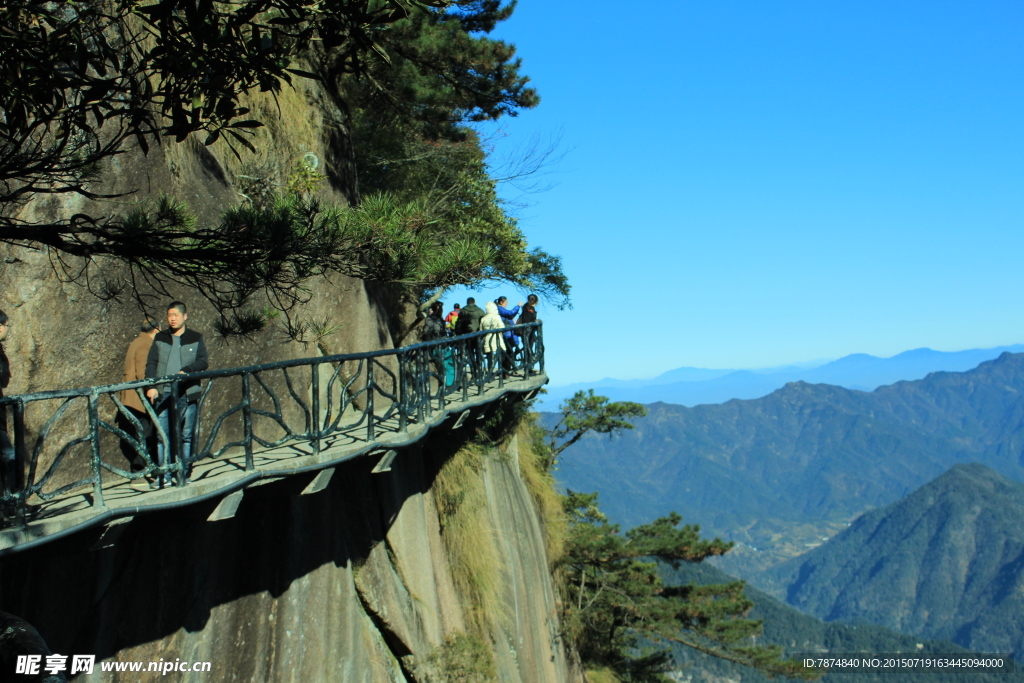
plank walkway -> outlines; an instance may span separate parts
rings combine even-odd
[[[309,441],[294,441],[276,448],[254,451],[254,471],[245,471],[245,456],[241,446],[222,457],[195,462],[191,482],[184,486],[151,491],[144,477],[131,481],[116,476],[104,477],[102,505],[94,505],[92,484],[49,501],[29,500],[33,510],[24,528],[4,528],[0,533],[0,556],[17,552],[105,523],[109,530],[139,514],[221,498],[221,503],[210,518],[231,516],[245,488],[303,473],[327,470],[344,461],[357,457],[379,453],[382,458],[386,451],[415,443],[451,416],[491,402],[509,393],[529,394],[541,388],[548,380],[545,374],[533,374],[528,377],[512,377],[504,380],[503,386],[496,380],[484,385],[481,392],[464,401],[461,392],[454,392],[446,396],[444,408],[435,407],[423,423],[412,422],[401,432],[397,415],[385,421],[375,423],[374,440],[368,440],[366,423],[344,427],[321,439],[319,453]],[[385,405],[377,409],[384,413]]]

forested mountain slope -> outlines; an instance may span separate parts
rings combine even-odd
[[[926,637],[948,639],[977,651],[1024,653],[1024,484],[1011,481],[981,464],[958,465],[898,502],[862,515],[847,529],[819,547],[774,569],[770,574],[791,605],[823,619],[877,624]]]
[[[567,453],[556,475],[570,490],[600,491],[604,509],[614,520],[630,526],[673,510],[715,533],[790,557],[821,541],[870,508],[887,505],[934,478],[956,463],[981,462],[1013,480],[1024,480],[1021,452],[1024,446],[1024,355],[1007,353],[966,373],[933,373],[921,381],[901,382],[869,392],[796,382],[760,399],[689,408],[659,403],[648,406],[648,417],[636,421],[636,428],[613,440],[589,435]]]
[[[745,592],[754,604],[750,617],[764,620],[763,636],[758,641],[782,646],[788,655],[817,653],[821,656],[831,655],[912,653],[910,655],[957,654],[967,651],[947,641],[925,639],[869,624],[852,625],[841,623],[828,623],[799,611],[748,585]],[[673,650],[683,681],[687,675],[692,683],[709,683],[727,680],[741,680],[747,683],[767,683],[770,679],[761,673],[680,646]],[[677,570],[662,566],[662,576],[670,585],[729,583],[735,578],[707,564],[684,564]],[[986,673],[958,669],[939,673],[909,673],[910,680],[932,683],[986,683],[990,681],[1024,681],[1024,673]],[[845,683],[885,683],[901,680],[900,675],[889,672],[834,673],[824,677],[824,681],[836,680]]]

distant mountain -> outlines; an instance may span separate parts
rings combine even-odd
[[[835,532],[863,511],[892,503],[958,463],[981,462],[1012,479],[1024,481],[1024,354],[1005,354],[966,373],[937,372],[920,381],[901,382],[869,392],[795,382],[761,399],[693,407],[653,403],[646,418],[636,421],[636,428],[613,440],[589,435],[564,453],[557,475],[565,487],[581,491],[600,491],[604,511],[614,520],[630,527],[674,510],[712,532],[748,544],[746,559],[752,568],[795,556]],[[556,416],[547,413],[543,419],[552,424]]]
[[[770,574],[785,591],[787,602],[803,611],[829,621],[876,624],[925,637],[947,639],[979,652],[1024,652],[1024,485],[1007,479],[981,464],[958,465],[896,503],[864,514],[847,529],[819,547],[772,570]]]
[[[897,381],[922,379],[929,373],[938,371],[959,372],[968,370],[1005,352],[1024,352],[1024,344],[986,349],[979,349],[954,352],[942,352],[924,348],[904,352],[890,358],[881,358],[865,354],[853,354],[831,362],[794,365],[756,370],[732,370],[683,367],[668,371],[652,379],[636,380],[619,380],[608,378],[594,382],[550,387],[539,405],[545,410],[555,410],[563,400],[581,389],[594,388],[596,392],[617,401],[625,400],[646,403],[662,402],[688,406],[722,403],[731,399],[752,399],[762,397],[792,382],[822,383],[868,391]]]
[[[748,585],[746,593],[755,606],[749,617],[764,620],[763,634],[758,642],[782,646],[787,655],[814,653],[838,655],[863,653],[876,654],[883,653],[917,655],[967,653],[965,649],[946,641],[932,640],[896,632],[887,628],[868,624],[855,625],[828,623],[803,613]],[[673,650],[677,660],[683,665],[676,680],[689,680],[693,683],[716,683],[741,680],[745,683],[768,683],[769,679],[760,673],[695,651],[684,646],[678,646]],[[691,565],[683,563],[677,571],[663,565],[661,574],[666,583],[672,585],[728,583],[736,579],[706,564]],[[906,679],[932,683],[975,683],[1024,680],[1024,673],[985,674],[974,671],[957,670],[942,673],[914,674]],[[874,673],[846,673],[829,675],[823,680],[839,680],[843,683],[890,683],[901,678],[890,672]]]

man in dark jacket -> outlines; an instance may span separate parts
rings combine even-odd
[[[202,334],[186,328],[187,308],[183,302],[175,301],[170,304],[167,311],[168,331],[157,332],[147,358],[146,373],[147,378],[204,371],[208,366],[208,354]],[[201,388],[199,380],[187,380],[179,383],[178,394],[178,410],[181,421],[179,426],[182,444],[181,461],[186,469],[186,478],[190,472],[194,427]],[[170,430],[171,383],[147,389],[146,396],[155,406],[163,436],[158,436],[158,464],[164,466],[169,464],[165,447],[164,436],[169,440],[171,436]],[[168,473],[153,483],[153,489],[171,484],[172,478]]]
[[[480,320],[484,315],[484,310],[475,305],[475,298],[471,297],[467,299],[467,305],[461,309],[460,313],[456,321],[455,331],[456,335],[466,334],[479,331],[480,327]]]
[[[483,310],[475,304],[475,298],[468,297],[466,306],[462,308],[455,325],[455,335],[461,335],[480,331],[480,320],[485,314]],[[483,338],[475,338],[467,343],[467,361],[471,366],[475,377],[478,373],[483,356],[481,348]]]

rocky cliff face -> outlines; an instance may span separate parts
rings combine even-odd
[[[248,489],[235,518],[207,522],[212,505],[189,506],[134,518],[111,546],[96,542],[99,532],[82,534],[4,559],[0,567],[0,605],[35,625],[55,653],[94,654],[106,661],[164,661],[211,662],[211,673],[171,673],[168,680],[379,681],[497,680],[517,683],[579,680],[560,645],[556,603],[545,554],[541,523],[518,472],[515,445],[483,453],[475,466],[476,484],[484,494],[482,524],[495,551],[495,594],[482,604],[460,588],[465,583],[445,525],[449,516],[438,506],[437,473],[452,456],[452,442],[466,438],[465,429],[433,435],[427,443],[401,451],[389,473],[373,474],[369,457],[340,466],[325,491],[301,496],[307,480],[287,479]],[[104,680],[140,681],[139,674],[108,674]],[[466,672],[479,673],[483,678],[455,679]],[[479,643],[475,659],[466,642]]]
[[[393,348],[388,322],[394,315],[380,285],[338,275],[309,281],[309,300],[290,312],[294,323],[311,325],[330,332],[322,339],[308,333],[302,343],[287,334],[282,315],[250,338],[220,337],[215,326],[220,317],[209,302],[186,286],[170,286],[167,297],[142,282],[129,280],[126,268],[114,259],[99,257],[91,263],[52,252],[0,243],[0,305],[14,324],[4,345],[13,373],[7,395],[120,383],[125,354],[147,312],[161,322],[172,297],[189,304],[188,326],[205,334],[213,370],[312,356],[321,352],[348,353]],[[344,118],[321,85],[305,81],[275,97],[255,95],[249,103],[256,115],[268,124],[252,138],[259,152],[236,158],[221,141],[207,148],[193,140],[152,146],[147,156],[135,149],[112,159],[92,191],[102,194],[128,193],[115,200],[97,203],[72,196],[43,196],[17,209],[25,221],[45,221],[85,212],[101,217],[127,211],[133,204],[151,202],[163,194],[187,203],[199,222],[216,222],[224,210],[259,192],[282,187],[300,164],[314,163],[324,178],[317,196],[327,204],[344,205],[356,190],[346,147]],[[87,432],[85,401],[79,401],[54,426],[46,448],[40,449],[36,472],[42,474],[57,458],[60,445]],[[84,446],[69,453],[47,484],[49,491],[89,476],[90,455]],[[29,404],[25,417],[30,442],[59,407],[59,402]],[[204,414],[214,417],[238,402],[239,391],[219,388],[211,392]],[[110,446],[102,455],[109,466],[127,467],[111,434],[104,434]],[[99,403],[99,418],[114,425],[118,408],[107,395]],[[225,437],[234,438],[240,425],[228,423]],[[308,392],[308,377],[295,390]],[[146,312],[141,308],[139,298],[151,304]],[[255,300],[255,311],[270,302]]]
[[[355,192],[342,114],[319,84],[304,81],[274,97],[257,94],[250,103],[254,113],[268,124],[252,138],[259,152],[236,158],[222,141],[206,148],[195,140],[154,145],[147,156],[135,149],[113,158],[90,190],[100,194],[128,193],[115,200],[96,202],[73,196],[43,196],[17,209],[20,218],[27,221],[45,221],[87,212],[95,216],[115,215],[164,195],[186,203],[199,222],[216,222],[227,207],[246,201],[254,192],[283,187],[298,165],[312,161],[325,177],[317,195],[328,204],[344,205]],[[140,296],[151,303],[148,312],[161,320],[170,300],[142,282],[126,280],[126,270],[112,259],[99,257],[91,264],[89,277],[80,276],[86,261],[50,251],[0,244],[0,306],[15,323],[4,346],[12,362],[13,376],[8,394],[119,382],[125,351],[137,334],[144,313],[135,299]],[[299,321],[325,321],[337,330],[327,341],[332,353],[374,350],[392,346],[379,287],[343,276],[310,283],[311,300],[293,313]],[[317,350],[289,339],[278,321],[250,340],[217,341],[214,326],[219,317],[211,305],[188,287],[170,287],[170,294],[189,304],[189,326],[204,332],[210,345],[212,369],[312,355]],[[266,302],[254,301],[257,309]]]
[[[248,489],[235,517],[208,522],[214,503],[177,508],[137,517],[98,543],[100,531],[85,532],[0,560],[0,609],[19,615],[37,627],[55,653],[96,654],[101,661],[210,661],[211,673],[171,674],[169,680],[394,681],[444,681],[455,668],[510,682],[575,680],[562,649],[540,522],[516,469],[514,454],[488,453],[474,470],[486,495],[477,513],[494,551],[493,595],[483,604],[467,591],[443,525],[447,512],[436,503],[436,477],[462,435],[449,431],[399,455],[390,473],[370,474],[373,463],[364,458],[338,468],[326,490],[300,496],[310,477],[279,480]],[[343,203],[354,194],[343,117],[319,85],[301,86],[251,106],[268,125],[254,141],[261,152],[240,162],[224,147],[183,143],[117,157],[96,192],[135,192],[103,207],[70,197],[41,199],[20,209],[22,219],[44,219],[87,210],[102,216],[163,194],[188,202],[201,221],[214,221],[225,207],[245,199],[255,177],[266,186],[282,185],[295,164],[313,154],[327,179],[320,193],[325,201]],[[62,267],[54,253],[0,244],[0,306],[15,323],[5,347],[14,371],[8,394],[120,382],[124,354],[143,316],[132,295],[153,295],[144,285],[118,281],[125,272],[115,263],[98,263],[89,282],[72,276],[85,264],[69,258]],[[310,301],[293,312],[298,320],[319,321],[337,329],[323,344],[331,354],[390,348],[389,311],[380,287],[357,280],[338,276],[312,284]],[[214,332],[215,310],[188,288],[172,288],[171,295],[189,303],[189,326],[207,334],[212,370],[314,355],[318,347],[288,339],[276,323],[252,340],[218,340]],[[138,673],[104,674],[103,680],[143,680]],[[167,297],[156,297],[151,312],[162,316]],[[46,418],[26,415],[30,433]],[[117,298],[97,297],[121,288]]]

